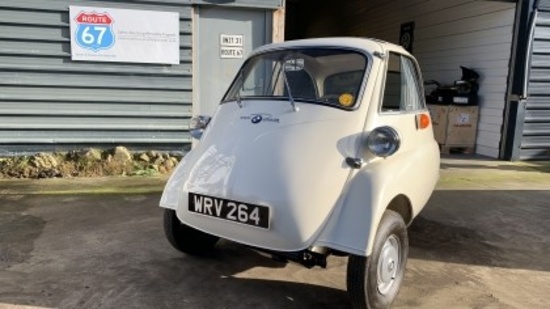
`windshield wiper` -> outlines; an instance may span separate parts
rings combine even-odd
[[[284,83],[286,87],[288,94],[290,102],[295,113],[296,111],[297,113],[298,109],[295,104],[294,98],[293,98],[289,84],[288,79],[285,68],[286,62],[290,57],[285,57],[284,61],[283,59],[282,67]]]

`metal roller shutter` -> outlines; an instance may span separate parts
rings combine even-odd
[[[530,73],[528,87],[528,98],[526,103],[520,154],[519,159],[550,159],[550,0],[541,0],[539,4],[538,12],[536,18],[532,49]]]

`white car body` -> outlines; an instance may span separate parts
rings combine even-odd
[[[335,47],[354,50],[365,54],[369,62],[354,109],[343,109],[295,101],[296,110],[287,102],[245,99],[240,102],[226,102],[220,105],[198,143],[184,158],[168,181],[160,203],[161,207],[175,210],[179,220],[186,225],[209,234],[258,248],[280,252],[295,252],[315,247],[321,247],[361,256],[370,256],[378,225],[384,212],[388,207],[400,213],[408,225],[422,209],[431,195],[439,176],[439,148],[434,138],[431,125],[420,127],[419,116],[428,114],[426,107],[412,111],[383,112],[380,108],[384,90],[389,54],[394,53],[411,59],[418,66],[411,55],[396,45],[374,40],[354,38],[330,38],[287,42],[265,46],[253,52],[250,57],[274,50],[308,47]],[[211,216],[208,212],[215,213],[217,200],[204,206],[201,213],[189,211],[189,192],[254,205],[269,207],[269,228],[261,228]],[[373,130],[387,125],[397,131],[401,143],[397,152],[385,158],[377,156],[367,150],[364,142]],[[352,167],[346,163],[346,158],[356,158],[360,166]],[[340,71],[353,64],[342,62],[336,69]],[[329,76],[334,72],[326,71],[316,76]],[[237,202],[233,217],[240,215]],[[317,80],[318,89],[323,88],[323,80]],[[251,119],[258,116],[260,121],[256,123]]]

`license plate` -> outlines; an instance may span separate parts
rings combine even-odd
[[[262,228],[269,229],[269,208],[265,206],[255,205],[247,203],[202,195],[193,193],[189,193],[189,198],[188,209],[190,212],[244,224]]]

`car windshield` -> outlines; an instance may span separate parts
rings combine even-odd
[[[237,101],[240,105],[242,100],[253,99],[257,100],[268,99],[280,99],[301,102],[330,105],[342,108],[352,108],[356,103],[367,66],[367,59],[365,55],[359,52],[350,50],[330,48],[295,48],[291,49],[280,50],[263,53],[250,58],[240,70],[237,77],[224,98],[223,102]]]

